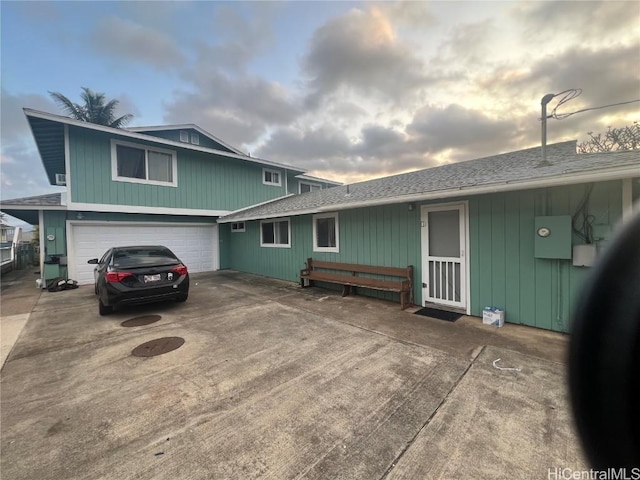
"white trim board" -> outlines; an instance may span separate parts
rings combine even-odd
[[[216,217],[229,214],[232,211],[224,210],[217,210],[195,209],[183,208],[161,207],[153,207],[129,205],[98,204],[88,203],[69,202],[67,206],[68,210],[104,212],[117,213],[140,213],[159,214],[174,215],[197,216],[214,216]]]
[[[464,216],[461,220],[464,226],[464,239],[465,245],[461,246],[461,255],[464,259],[461,263],[461,268],[464,268],[465,279],[464,290],[465,305],[463,308],[468,316],[471,312],[471,298],[470,253],[471,248],[470,243],[469,220],[470,215],[469,210],[469,203],[466,199],[460,201],[422,205],[420,208],[420,221],[425,223],[421,226],[420,251],[420,257],[422,276],[418,281],[422,284],[426,275],[424,254],[426,256],[428,237],[428,226],[426,222],[426,212],[433,211],[445,210],[462,207]],[[444,303],[433,303],[440,308],[447,309],[455,309],[461,307],[452,306],[448,306]],[[423,307],[427,299],[425,297],[424,288],[422,288],[421,297]]]
[[[142,144],[123,141],[111,138],[110,143],[111,167],[111,180],[115,182],[134,183],[148,185],[154,185],[170,187],[178,187],[177,151],[171,150],[158,147],[152,147]],[[144,151],[145,175],[144,179],[122,176],[118,176],[118,162],[117,147],[121,146]],[[149,174],[149,152],[156,152],[171,156],[171,169],[172,181],[164,181],[152,180],[148,178]]]

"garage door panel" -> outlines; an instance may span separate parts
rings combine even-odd
[[[110,225],[82,224],[72,224],[72,243],[69,255],[75,260],[69,265],[76,271],[70,271],[68,275],[80,284],[93,284],[93,272],[94,266],[86,263],[90,258],[99,258],[111,247],[131,245],[164,245],[171,249],[187,266],[190,272],[195,273],[215,270],[219,264],[216,240],[216,225],[206,226],[159,225],[121,224]]]

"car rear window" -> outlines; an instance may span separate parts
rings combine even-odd
[[[113,257],[113,265],[117,267],[132,267],[150,265],[157,265],[176,264],[180,262],[175,255],[168,249],[150,248],[136,248],[138,249],[115,250]]]

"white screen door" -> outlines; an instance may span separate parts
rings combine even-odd
[[[467,271],[466,260],[466,222],[465,203],[446,206],[422,206],[423,231],[422,235],[423,253],[423,300],[427,302],[460,308],[466,308]]]

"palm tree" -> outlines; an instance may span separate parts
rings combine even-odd
[[[114,113],[119,101],[114,99],[105,104],[105,93],[93,92],[90,88],[82,87],[81,98],[85,105],[74,103],[65,96],[58,92],[48,92],[51,96],[66,112],[70,117],[78,120],[116,128],[122,128],[134,117],[130,113],[115,119]]]

